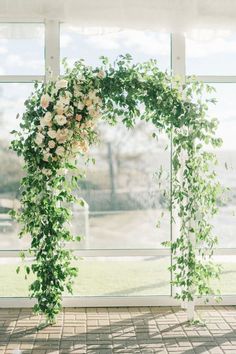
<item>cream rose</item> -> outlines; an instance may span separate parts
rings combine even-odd
[[[84,106],[85,106],[84,103],[80,102],[77,104],[77,108],[80,110],[83,110]]]
[[[49,128],[52,124],[52,114],[50,112],[46,112],[46,113],[40,120],[40,125],[43,127],[48,126]]]
[[[48,152],[47,152],[43,154],[43,160],[47,162],[48,162],[49,158],[49,157],[53,156]]]
[[[66,88],[67,88],[68,82],[67,80],[63,79],[62,80],[58,80],[55,85],[57,92],[59,89]]]
[[[85,101],[85,105],[88,107],[92,105],[93,103],[91,99],[89,98],[88,97]]]
[[[56,140],[60,143],[62,143],[66,142],[67,138],[68,140],[69,133],[68,129],[58,129],[56,136]]]
[[[60,146],[58,146],[55,152],[58,156],[63,156],[65,152],[65,151],[64,147]]]
[[[57,132],[55,130],[51,129],[47,132],[48,136],[52,139],[55,139],[57,135]]]
[[[41,145],[42,145],[44,139],[44,135],[40,133],[37,133],[35,140],[35,143],[40,146]]]
[[[44,168],[43,167],[42,172],[43,174],[47,176],[50,176],[52,173],[52,171],[48,169]]]
[[[65,116],[63,115],[56,115],[54,119],[56,123],[60,126],[62,126],[66,124],[67,122],[67,120]]]
[[[68,171],[66,168],[60,168],[59,170],[58,168],[57,174],[61,176],[66,175]]]
[[[70,104],[70,100],[72,96],[70,92],[69,91],[65,91],[59,98],[60,102],[65,106]]]
[[[40,103],[42,108],[46,109],[49,105],[51,98],[48,94],[45,94],[41,96],[41,98]]]
[[[58,115],[62,115],[64,112],[64,106],[62,102],[58,101],[57,101],[56,105],[54,107],[55,110]]]
[[[54,140],[50,140],[48,143],[49,148],[52,149],[56,146],[56,144]]]
[[[76,119],[79,123],[81,121],[83,117],[82,116],[81,114],[76,114]]]
[[[81,151],[85,153],[88,151],[88,146],[87,142],[83,141],[79,142],[77,141],[73,143],[72,146],[72,151],[75,153],[79,151]]]
[[[102,70],[100,70],[97,74],[97,76],[101,79],[103,79],[105,76],[105,72]]]

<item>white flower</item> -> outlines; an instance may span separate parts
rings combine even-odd
[[[53,156],[48,152],[47,152],[43,154],[43,160],[47,162],[48,162],[49,158],[49,157]]]
[[[52,171],[48,169],[44,168],[43,167],[42,172],[43,174],[47,176],[50,176],[52,173]]]
[[[70,101],[72,96],[70,92],[68,91],[64,91],[62,95],[60,95],[59,99],[61,103],[65,106],[70,104]]]
[[[48,143],[49,148],[52,149],[54,148],[56,144],[54,140],[50,140]]]
[[[64,143],[67,139],[69,135],[69,133],[68,129],[58,129],[56,136],[57,141],[60,143]]]
[[[57,114],[60,115],[62,115],[64,112],[64,104],[62,103],[63,102],[57,101],[56,105],[54,106],[54,110],[55,109]]]
[[[85,124],[86,128],[90,128],[94,127],[94,123],[91,119],[89,122],[88,120]]]
[[[77,104],[77,108],[80,110],[83,110],[84,106],[85,106],[84,103],[80,102]]]
[[[101,79],[103,79],[105,76],[105,72],[102,70],[100,70],[97,74],[97,76]]]
[[[57,135],[57,132],[54,130],[50,129],[47,133],[48,135],[51,139],[55,139]]]
[[[81,114],[76,114],[76,117],[75,117],[78,122],[80,122],[82,119],[83,118]]]
[[[57,91],[62,88],[67,88],[68,82],[67,80],[63,79],[62,80],[58,80],[55,85]]]
[[[73,143],[72,146],[72,152],[76,153],[76,152],[80,151],[84,152],[84,153],[88,151],[88,146],[87,142],[83,141],[77,141]]]
[[[63,115],[56,115],[54,119],[59,126],[65,125],[67,122],[67,120],[65,116]]]
[[[51,98],[48,94],[45,94],[41,96],[40,105],[41,103],[42,108],[46,109],[49,105]]]
[[[58,156],[63,156],[65,152],[65,151],[64,147],[60,146],[58,146],[55,152]]]
[[[59,170],[58,168],[57,174],[61,176],[66,175],[68,171],[66,168],[60,168]]]
[[[52,114],[50,112],[46,112],[46,114],[40,119],[40,123],[41,127],[45,127],[46,126],[50,127],[52,124]]]
[[[91,99],[89,98],[88,97],[85,101],[85,105],[88,107],[92,105],[93,103]]]
[[[40,146],[41,145],[42,145],[44,139],[44,135],[40,133],[37,133],[35,140],[35,143]]]

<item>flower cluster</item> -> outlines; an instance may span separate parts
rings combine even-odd
[[[47,176],[52,175],[54,169],[60,168],[63,163],[69,159],[74,157],[78,154],[86,154],[90,144],[94,141],[95,135],[95,126],[97,121],[101,115],[101,109],[102,101],[97,89],[90,89],[83,84],[83,78],[81,79],[70,79],[72,80],[62,79],[55,82],[51,82],[45,87],[45,91],[41,96],[39,109],[40,117],[36,121],[36,128],[33,134],[35,134],[34,141],[43,162],[40,166],[43,174]],[[101,78],[101,71],[96,75]]]

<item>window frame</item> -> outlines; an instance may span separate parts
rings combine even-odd
[[[45,63],[45,70],[44,75],[0,75],[0,83],[32,83],[35,81],[45,81],[49,78],[50,74],[46,68],[52,69],[54,79],[60,75],[60,21],[56,20],[50,20],[42,21],[21,19],[23,20],[16,23],[44,23],[45,27],[45,49],[44,53]],[[172,297],[177,290],[170,286],[170,295],[139,296],[79,296],[64,297],[63,306],[172,306],[179,305],[179,302]],[[155,249],[85,249],[75,250],[75,254],[80,257],[120,257],[124,256],[137,257],[144,256],[142,257],[169,256],[171,260],[171,253],[169,249],[163,249],[157,248]],[[171,48],[171,74],[181,76],[184,81],[186,73],[185,37],[183,33],[172,33],[170,42]],[[0,307],[32,307],[34,300],[27,298],[4,298],[0,297]],[[236,76],[211,76],[197,76],[197,79],[209,83],[236,83]],[[214,253],[216,255],[236,255],[236,248],[217,248]],[[0,257],[19,257],[19,250],[0,250]],[[223,301],[220,305],[236,305],[236,295],[223,296]],[[172,240],[176,239],[178,232],[178,221],[176,224],[170,223],[170,236]],[[200,299],[196,304],[204,304],[204,299]],[[7,20],[3,21],[0,22],[9,23],[13,22]],[[212,299],[209,304],[215,304]]]

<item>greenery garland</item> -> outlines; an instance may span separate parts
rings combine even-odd
[[[189,78],[183,85],[181,81],[158,69],[157,62],[153,60],[140,64],[133,64],[131,55],[119,56],[113,65],[105,57],[101,57],[101,66],[93,68],[84,64],[83,60],[76,62],[72,70],[64,63],[66,70],[64,77],[55,81],[51,80],[43,84],[36,83],[34,92],[25,103],[26,110],[23,116],[19,131],[13,131],[15,137],[11,144],[11,148],[24,158],[26,175],[21,182],[21,211],[12,211],[12,215],[22,224],[20,235],[31,234],[31,244],[30,253],[34,259],[32,265],[26,267],[26,272],[34,274],[36,279],[30,286],[30,294],[37,299],[36,310],[45,314],[49,322],[53,321],[61,309],[62,294],[67,290],[72,293],[72,284],[78,270],[73,265],[74,254],[65,247],[66,243],[77,239],[70,232],[67,226],[72,214],[68,205],[79,201],[73,192],[77,185],[77,180],[80,176],[77,167],[78,154],[86,158],[89,146],[95,142],[97,138],[95,126],[98,119],[103,119],[115,125],[120,120],[130,129],[138,118],[150,122],[160,131],[164,131],[172,141],[173,146],[172,167],[172,187],[170,207],[181,220],[181,226],[177,239],[164,244],[171,247],[172,257],[173,283],[178,290],[176,297],[183,300],[191,300],[197,295],[207,295],[215,293],[210,285],[210,280],[219,275],[219,267],[211,261],[212,252],[217,240],[213,234],[210,219],[217,211],[217,202],[221,189],[212,167],[216,160],[214,154],[206,151],[206,144],[215,147],[221,145],[221,140],[216,138],[217,120],[207,118],[208,101],[202,99],[203,90],[211,91],[210,87]],[[181,163],[184,155],[185,163]]]

